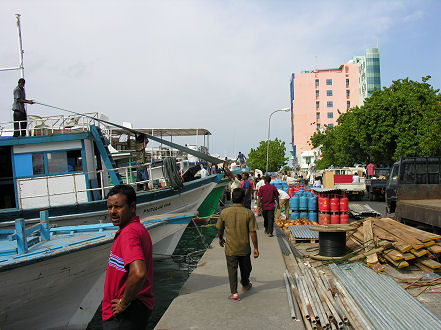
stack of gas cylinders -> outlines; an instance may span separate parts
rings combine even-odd
[[[273,179],[271,182],[271,184],[277,188],[278,190],[282,190],[288,193],[289,189],[289,187],[286,181],[279,179]]]
[[[292,194],[290,199],[290,203],[291,219],[305,218],[311,221],[317,221],[317,196],[313,192],[307,191],[302,187],[296,187],[290,191]]]
[[[319,212],[318,216],[319,224],[349,224],[348,205],[348,198],[344,194],[326,193],[321,193],[318,197],[318,206]]]

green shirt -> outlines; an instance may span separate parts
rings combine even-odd
[[[255,217],[252,211],[246,208],[241,204],[233,204],[233,206],[223,210],[220,215],[217,222],[216,227],[219,231],[225,229],[226,235],[225,254],[228,256],[242,256],[251,254],[249,232],[255,232],[258,228]]]

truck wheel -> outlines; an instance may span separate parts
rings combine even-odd
[[[396,207],[396,202],[390,202],[389,212],[391,213],[395,213]]]

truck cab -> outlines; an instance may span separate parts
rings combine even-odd
[[[385,196],[389,212],[393,213],[396,209],[397,203],[400,199],[400,191],[402,199],[406,199],[408,195],[417,190],[421,192],[421,189],[430,190],[434,188],[434,185],[441,185],[441,157],[412,157],[410,158],[403,158],[399,161],[394,163],[387,183]],[[414,199],[419,199],[418,196],[414,196]]]

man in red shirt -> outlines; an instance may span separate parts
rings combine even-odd
[[[153,277],[153,268],[152,245],[151,237],[136,215],[136,193],[130,185],[117,185],[110,190],[107,203],[109,216],[113,224],[120,227],[115,236],[113,245],[111,249],[106,275],[102,308],[103,329],[145,329],[153,308],[154,300],[154,295],[152,291]]]
[[[258,195],[258,209],[262,211],[262,214],[264,218],[264,222],[265,232],[269,237],[273,237],[274,214],[275,206],[279,199],[279,194],[277,190],[274,186],[270,184],[271,180],[271,176],[264,176],[265,185],[259,188]]]
[[[372,178],[375,174],[375,165],[373,163],[369,163],[371,164],[368,164],[366,169],[367,171],[367,178]]]

